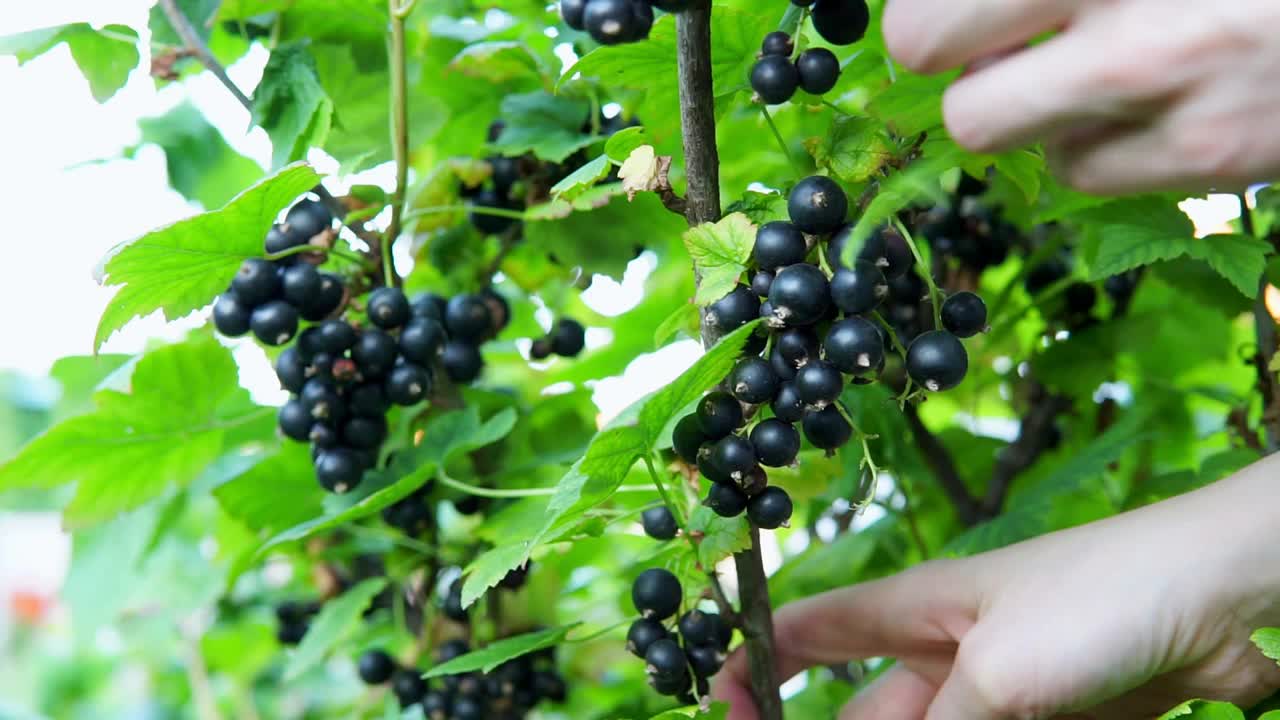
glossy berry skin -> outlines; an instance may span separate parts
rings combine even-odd
[[[732,483],[733,481],[728,472],[721,468],[715,461],[714,448],[714,444],[709,444],[699,453],[698,470],[703,476],[716,483]]]
[[[775,276],[773,272],[762,270],[753,274],[751,278],[751,289],[758,297],[767,297]]]
[[[287,402],[282,406],[278,414],[278,424],[281,431],[285,436],[300,442],[308,441],[313,419],[301,401],[295,399]]]
[[[626,644],[626,649],[633,654],[643,659],[650,646],[657,641],[668,638],[669,633],[659,620],[651,619],[640,619],[633,623],[628,630]]]
[[[818,358],[820,354],[820,349],[818,337],[811,328],[791,328],[780,332],[775,335],[774,346],[782,357],[795,368],[799,368],[810,361]]]
[[[726,654],[715,646],[689,646],[686,651],[688,662],[695,674],[701,678],[711,677],[720,671],[726,658]]]
[[[366,329],[359,337],[351,350],[351,357],[357,365],[362,376],[368,379],[383,377],[395,364],[399,349],[397,341],[390,334],[374,329]]]
[[[267,254],[278,253],[304,244],[310,239],[292,231],[284,225],[276,224],[269,230],[264,243],[264,248]],[[294,259],[290,257],[285,261]]]
[[[787,56],[767,55],[757,61],[750,72],[750,86],[764,103],[770,105],[785,103],[793,97],[800,83],[799,72]]]
[[[801,446],[801,440],[799,432],[794,426],[775,417],[763,420],[752,429],[749,437],[756,459],[763,465],[771,467],[784,467],[790,465],[795,461]]]
[[[433,384],[430,373],[423,367],[410,363],[404,363],[394,367],[387,376],[384,386],[387,398],[397,405],[406,406],[414,405],[426,399],[432,390]]]
[[[646,672],[657,677],[676,678],[687,672],[687,660],[683,651],[677,642],[669,638],[665,638],[656,641],[651,644],[645,654]]]
[[[250,331],[251,309],[240,300],[234,292],[228,292],[219,296],[214,304],[212,314],[215,327],[219,333],[227,337],[241,337]]]
[[[696,415],[691,413],[680,419],[674,427],[672,437],[673,449],[678,456],[687,463],[696,464],[699,449],[707,439],[702,430],[701,425]]]
[[[361,417],[381,417],[390,409],[391,403],[387,398],[381,383],[373,382],[357,386],[350,390],[348,397],[348,408],[351,414]]]
[[[293,338],[298,328],[298,314],[293,306],[281,300],[272,300],[256,308],[250,316],[250,326],[256,338],[266,345],[275,346],[283,345]]]
[[[814,28],[823,39],[835,45],[849,45],[862,39],[868,28],[870,16],[867,0],[817,0],[811,11],[811,17]]]
[[[753,252],[757,264],[761,269],[773,271],[783,267],[803,262],[809,250],[802,232],[791,223],[783,221],[773,221],[761,226],[757,232]]]
[[[967,354],[961,342],[951,333],[943,330],[925,333],[916,338],[908,349],[906,361],[907,372],[915,383],[932,392],[942,392],[953,388],[960,384],[967,372],[968,362]]]
[[[466,342],[450,341],[445,344],[442,350],[440,358],[441,364],[450,380],[455,383],[468,384],[476,380],[480,375],[484,366],[483,358],[478,348],[474,345]]]
[[[331,427],[321,422],[316,422],[311,426],[309,438],[313,448],[324,449],[329,449],[337,446],[340,438],[338,433]]]
[[[794,384],[797,393],[806,406],[820,409],[836,401],[843,389],[843,378],[839,370],[830,363],[817,359],[807,364],[798,371]]]
[[[803,419],[802,425],[805,436],[815,447],[825,450],[834,450],[846,445],[852,436],[852,428],[835,406],[829,406],[821,410],[807,411]]]
[[[793,504],[791,498],[785,490],[772,485],[750,500],[747,510],[748,518],[752,524],[762,529],[772,530],[782,526],[788,522],[793,512]]]
[[[431,366],[437,358],[446,339],[446,334],[442,325],[434,319],[422,317],[413,317],[401,331],[399,341],[399,352],[405,359],[425,367]]]
[[[830,280],[830,291],[833,303],[844,313],[859,315],[869,313],[877,308],[889,293],[888,283],[882,271],[870,262],[863,260],[856,260],[852,268],[838,267]]]
[[[879,327],[869,321],[859,317],[849,317],[835,323],[830,328],[824,342],[825,359],[841,372],[852,375],[862,375],[873,371],[883,363],[885,350],[883,336]]]
[[[350,449],[334,448],[320,453],[315,462],[317,480],[324,489],[337,494],[345,494],[360,483],[365,468],[359,455]]]
[[[817,266],[801,263],[784,268],[778,272],[770,290],[769,301],[773,308],[773,318],[776,323],[789,327],[809,325],[823,318],[830,306],[829,284],[826,277]]]
[[[422,679],[420,671],[412,668],[396,672],[392,678],[392,690],[403,709],[422,701],[428,690],[426,681]]]
[[[358,339],[355,330],[345,321],[334,319],[325,321],[319,325],[315,345],[320,352],[336,356],[340,356],[347,350],[353,347]]]
[[[314,297],[320,292],[322,283],[320,274],[313,265],[306,263],[300,263],[285,268],[279,272],[282,297],[288,302],[296,307],[301,307],[311,302]]]
[[[780,381],[767,360],[757,357],[749,357],[739,362],[734,368],[729,378],[729,384],[735,398],[743,403],[752,404],[766,403],[774,397]]]
[[[410,316],[410,306],[407,298],[400,289],[391,287],[381,287],[370,293],[367,304],[367,311],[370,322],[379,327],[386,329],[394,329],[403,326]]]
[[[735,482],[743,478],[755,467],[757,462],[753,446],[747,439],[734,435],[729,435],[717,442],[712,449],[712,461],[717,468]]]
[[[345,414],[345,405],[342,399],[330,382],[319,378],[312,378],[306,382],[299,396],[300,400],[314,420],[326,421],[335,423],[341,420]]]
[[[304,199],[292,206],[286,215],[286,222],[290,233],[302,238],[304,243],[330,227],[333,219],[332,215],[324,204],[316,200]]]
[[[456,295],[448,301],[445,312],[445,326],[451,339],[467,341],[477,344],[489,338],[494,330],[491,314],[482,296],[470,294]]]
[[[581,353],[585,346],[585,328],[577,321],[570,318],[561,318],[551,333],[552,352],[559,356],[568,358],[575,357]]]
[[[347,420],[343,427],[342,434],[342,439],[345,444],[354,448],[366,450],[376,450],[386,438],[388,429],[385,417],[361,417],[357,416]]]
[[[653,539],[664,541],[672,539],[676,536],[678,529],[675,519],[669,508],[665,506],[645,510],[641,516],[642,525],[646,534]]]
[[[561,17],[567,26],[575,30],[582,31],[585,29],[584,20],[584,16],[587,0],[561,0],[560,5],[560,11]]]
[[[778,348],[776,344],[770,351],[768,359],[770,366],[780,382],[788,382],[794,380],[796,373],[796,367],[792,363],[788,362]]]
[[[461,593],[462,587],[461,579],[457,579],[449,587],[443,600],[441,608],[446,617],[456,622],[465,623],[469,621],[469,617],[466,610],[462,605]]]
[[[982,298],[973,292],[958,292],[945,300],[941,309],[941,316],[943,327],[954,335],[961,338],[969,338],[983,331],[987,325],[987,308]]]
[[[336,311],[342,303],[345,293],[341,277],[330,273],[320,273],[320,283],[319,290],[298,306],[299,314],[307,321],[316,322],[324,319]]]
[[[713,481],[704,504],[721,517],[731,518],[740,516],[745,510],[749,500],[746,494],[731,484]]]
[[[791,222],[804,233],[813,234],[827,234],[835,231],[843,225],[848,211],[848,199],[842,188],[833,180],[824,176],[810,176],[800,181],[791,192],[788,199],[788,209]]]
[[[732,395],[718,391],[707,395],[698,403],[695,414],[706,440],[714,442],[728,435],[743,424],[743,412],[740,404]]]
[[[673,573],[661,568],[651,568],[641,573],[633,583],[631,594],[633,603],[636,609],[644,618],[661,621],[674,615],[678,609],[683,597],[683,591],[679,581]]]
[[[800,87],[808,93],[815,95],[823,95],[834,88],[840,77],[840,66],[838,58],[827,48],[811,48],[801,53],[796,62],[800,83]]]
[[[650,686],[659,694],[665,696],[680,697],[686,696],[691,690],[694,684],[687,670],[683,675],[668,677],[655,675],[649,677]]]
[[[780,387],[771,405],[773,411],[776,418],[787,423],[793,423],[802,420],[805,414],[804,402],[800,399],[793,382],[783,382]]]
[[[469,214],[469,219],[472,225],[483,234],[499,234],[506,231],[518,222],[515,218],[480,212],[473,210]],[[511,209],[511,204],[506,197],[500,194],[495,190],[486,188],[477,193],[471,198],[470,203],[473,207],[503,209]]]
[[[306,364],[296,346],[285,349],[278,357],[275,363],[275,370],[282,388],[295,395],[300,392],[307,379],[307,371]]]
[[[442,296],[429,292],[424,292],[414,297],[411,303],[411,313],[412,317],[430,318],[440,322],[443,326],[447,302]]]
[[[604,46],[637,41],[646,37],[653,23],[652,6],[637,0],[590,0],[585,8],[583,20],[585,28],[592,38]]]
[[[1077,282],[1070,285],[1066,290],[1064,295],[1068,311],[1073,314],[1082,315],[1091,312],[1097,301],[1097,290],[1093,285],[1082,282]]]
[[[726,334],[757,318],[760,314],[760,301],[748,286],[739,284],[729,293],[719,300],[711,304],[708,309],[707,320],[708,324],[719,330],[722,334]]]
[[[850,224],[843,227],[835,235],[827,247],[827,260],[833,268],[850,267],[844,260],[847,245],[854,243],[850,251],[852,259],[869,262],[877,268],[881,270],[887,280],[892,281],[905,276],[914,264],[914,256],[902,235],[895,228],[883,227],[875,231],[859,242],[855,242],[853,238],[854,225]]]
[[[368,651],[361,655],[357,663],[359,676],[366,684],[376,685],[388,682],[396,669],[396,663],[385,651],[375,649]]]
[[[279,296],[281,291],[281,280],[275,265],[269,261],[258,258],[251,258],[244,261],[231,283],[231,288],[239,299],[248,306],[256,307]]]
[[[769,55],[790,56],[794,49],[794,44],[792,38],[788,33],[781,31],[774,31],[765,35],[762,42],[761,53],[764,55]]]
[[[721,632],[721,617],[716,613],[709,613],[699,609],[694,609],[680,616],[677,626],[681,636],[686,646],[718,646]]]

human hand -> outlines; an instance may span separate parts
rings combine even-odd
[[[1235,0],[1227,3],[1190,0],[888,0],[882,27],[889,51],[908,68],[925,73],[969,65],[971,72],[954,83],[944,96],[944,119],[955,141],[975,151],[990,152],[1042,140],[1064,180],[1082,189],[1096,193],[1162,189],[1202,190],[1223,185],[1235,189],[1280,175],[1280,134],[1274,131],[1274,118],[1280,115],[1280,5],[1272,0]],[[1030,39],[1055,29],[1061,32],[1041,43],[1022,49]]]
[[[776,660],[782,679],[809,667],[878,656],[895,657],[900,662],[855,697],[840,713],[841,720],[976,720],[1060,718],[1118,719],[1153,718],[1188,698],[1222,699],[1249,706],[1280,688],[1280,668],[1254,648],[1249,639],[1252,630],[1280,621],[1280,563],[1274,489],[1280,470],[1280,456],[1212,486],[1143,509],[971,558],[929,562],[887,579],[825,593],[782,608],[775,616]],[[732,704],[728,720],[757,720],[749,692],[750,675],[745,654],[739,648],[717,678],[713,695]]]

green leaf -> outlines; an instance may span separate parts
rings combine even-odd
[[[659,325],[655,332],[654,341],[654,348],[661,348],[673,340],[682,332],[692,337],[697,337],[700,320],[700,310],[694,303],[688,303],[680,306]]]
[[[307,446],[295,443],[287,443],[279,452],[256,463],[241,474],[215,489],[213,494],[225,512],[251,530],[276,532],[308,520],[322,513],[324,494],[315,480],[313,464]]]
[[[690,517],[688,524],[690,532],[703,533],[697,544],[697,554],[699,565],[704,568],[714,568],[717,563],[733,554],[751,548],[750,528],[744,516],[724,519],[705,506],[699,506]]]
[[[304,43],[290,43],[276,48],[270,55],[261,80],[253,95],[253,121],[268,133],[273,146],[273,166],[278,167],[293,161],[304,159],[310,147],[323,147],[333,121],[334,106],[321,83],[315,60]]]
[[[585,164],[553,186],[551,192],[553,198],[571,200],[579,196],[598,182],[608,176],[611,165],[607,156],[603,155]]]
[[[199,39],[207,42],[210,38],[213,17],[218,8],[220,0],[176,0],[175,5],[189,21]],[[164,11],[161,3],[157,2],[151,8],[149,22],[153,43],[177,47],[185,47],[185,43],[173,27]]]
[[[685,246],[693,260],[697,272],[701,273],[701,282],[695,297],[695,302],[703,307],[719,300],[733,290],[750,260],[757,228],[744,214],[734,213],[723,218],[715,223],[705,223],[689,229],[683,236]]]
[[[317,664],[360,622],[362,615],[374,597],[383,590],[387,582],[386,578],[373,578],[362,582],[337,598],[326,602],[311,623],[307,632],[299,646],[291,655],[284,671],[284,681],[292,681]]]
[[[930,76],[914,75],[903,75],[887,89],[870,102],[867,109],[870,115],[886,124],[900,136],[911,136],[943,125],[941,104],[942,92],[955,76],[955,72],[943,75]]]
[[[641,125],[620,130],[611,135],[605,145],[605,155],[613,162],[619,164],[625,161],[632,152],[641,146],[649,143],[645,129]]]
[[[137,32],[128,26],[115,24],[104,26],[100,32],[86,23],[75,23],[0,37],[0,55],[14,55],[20,65],[66,42],[74,60],[87,81],[94,98],[100,103],[107,101],[126,83],[129,75],[138,65],[140,57],[137,47]]]
[[[1089,260],[1090,279],[1097,280],[1158,261],[1176,258],[1186,253],[1194,233],[1194,227],[1190,220],[1171,200],[1157,196],[1144,196],[1114,201],[1099,207],[1088,208],[1073,215],[1072,219],[1085,224],[1085,230],[1091,242],[1097,243],[1096,251]]]
[[[103,262],[99,281],[104,285],[122,285],[103,313],[95,338],[95,348],[132,319],[163,309],[166,319],[173,320],[205,306],[227,287],[244,259],[264,255],[263,240],[279,212],[320,180],[309,166],[298,164],[286,168],[241,193],[223,208],[186,219],[113,248]]]
[[[828,169],[831,174],[848,183],[863,182],[877,173],[893,156],[893,148],[882,124],[871,118],[836,115],[833,120],[832,126],[824,136],[807,139],[804,144],[818,166]]]
[[[206,209],[216,209],[226,204],[240,188],[244,188],[262,177],[264,172],[255,162],[235,151],[201,112],[189,103],[184,102],[163,115],[138,120],[143,142],[156,144],[164,151],[169,182],[171,186],[189,200],[199,203]]]
[[[1218,234],[1191,241],[1187,251],[1189,256],[1206,262],[1246,297],[1255,297],[1258,292],[1260,279],[1267,266],[1267,257],[1273,249],[1270,243],[1263,239],[1241,234]]]
[[[596,141],[594,136],[582,132],[583,121],[589,116],[589,105],[585,101],[539,92],[509,95],[502,100],[501,111],[505,124],[502,133],[492,145],[494,149],[506,155],[519,155],[530,152],[542,159],[554,162],[561,162],[574,152]]]
[[[450,61],[448,68],[467,76],[497,84],[519,78],[538,76],[538,63],[527,47],[520,42],[510,41],[493,41],[472,44],[465,47]]]
[[[630,202],[619,194],[622,185],[609,182],[586,191],[572,201],[559,200],[529,208],[524,226],[525,244],[542,249],[551,254],[565,267],[582,267],[586,274],[598,273],[621,279],[627,266],[636,254],[636,248],[649,246],[658,238],[675,237],[687,227],[682,218],[668,211],[654,193],[642,193]],[[608,242],[602,241],[604,228],[608,229]]]
[[[582,623],[574,623],[569,625],[528,633],[507,638],[494,642],[482,648],[433,667],[423,675],[425,679],[464,673],[478,670],[487,674],[505,662],[533,652],[560,644],[572,629]]]
[[[699,706],[692,706],[684,708],[665,711],[654,716],[649,720],[725,720],[730,706],[726,703],[714,701],[708,711],[703,712]]]
[[[1262,628],[1255,631],[1250,637],[1251,640],[1266,657],[1280,664],[1280,628]]]
[[[996,156],[994,164],[997,171],[1015,184],[1023,193],[1029,204],[1034,204],[1039,197],[1042,178],[1045,172],[1045,160],[1041,154],[1027,149],[1018,149]]]
[[[1245,720],[1245,715],[1240,709],[1230,703],[1214,701],[1196,700],[1190,700],[1178,706],[1162,715],[1159,720]]]

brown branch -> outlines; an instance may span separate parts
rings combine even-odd
[[[233,95],[242,106],[252,114],[253,110],[252,101],[232,81],[224,68],[213,55],[208,46],[203,42],[194,26],[177,5],[176,0],[160,0],[160,5],[170,23],[179,37],[187,47],[187,51],[199,60],[203,66],[215,76]]]
[[[1254,361],[1258,376],[1258,388],[1262,398],[1263,411],[1262,422],[1266,434],[1265,453],[1270,454],[1280,451],[1280,383],[1275,372],[1271,369],[1277,352],[1277,331],[1275,319],[1271,315],[1266,303],[1266,296],[1269,285],[1265,276],[1259,280],[1259,288],[1253,311],[1258,348]],[[1242,227],[1246,235],[1257,236],[1252,212],[1245,197],[1242,193],[1239,197]]]
[[[1033,464],[1049,447],[1052,441],[1054,424],[1058,416],[1071,408],[1071,400],[1065,396],[1050,394],[1037,384],[1035,388],[1038,397],[1022,420],[1018,437],[998,454],[993,475],[981,508],[982,514],[988,518],[994,517],[1000,513],[1009,489],[1014,479]]]
[[[780,684],[776,666],[775,645],[772,611],[767,580],[761,559],[759,530],[752,525],[751,530],[752,549],[733,556],[738,576],[741,605],[739,626],[745,640],[751,676],[751,691],[761,720],[783,720],[783,707],[779,690]]]
[[[934,434],[924,424],[915,405],[907,402],[903,411],[917,447],[932,470],[943,490],[949,499],[960,521],[967,526],[973,526],[983,519],[981,509],[977,500],[969,491],[955,464],[950,452]]]
[[[709,587],[712,597],[718,608],[722,619],[733,627],[740,627],[741,619],[738,613],[734,608],[726,595],[715,570],[711,568],[708,572]]]

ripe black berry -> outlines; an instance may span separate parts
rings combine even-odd
[[[295,399],[287,402],[282,406],[278,414],[278,425],[285,436],[300,442],[306,442],[309,438],[313,419],[301,401]]]
[[[315,420],[327,420],[335,423],[345,415],[345,406],[342,399],[333,386],[331,381],[318,377],[307,380],[298,398],[307,410],[311,418]]]
[[[686,646],[713,646],[718,645],[720,629],[720,618],[718,614],[705,612],[696,608],[681,615],[677,625],[681,636]]]
[[[461,294],[450,299],[447,304],[445,314],[445,326],[451,339],[478,343],[488,339],[494,332],[493,320],[487,305],[479,295]]]
[[[285,348],[275,362],[275,370],[282,388],[294,394],[300,392],[307,379],[307,374],[306,364],[296,347]]]
[[[783,382],[780,387],[771,405],[775,417],[784,422],[793,423],[801,420],[805,413],[804,403],[797,393],[793,382]]]
[[[735,398],[743,403],[756,404],[767,402],[774,397],[780,381],[767,360],[757,357],[749,357],[739,362],[732,371],[729,380],[730,387]]]
[[[300,308],[310,303],[315,296],[320,293],[322,282],[320,274],[313,265],[306,263],[300,263],[285,268],[279,273],[282,287],[281,293],[284,299],[296,307]]]
[[[770,351],[768,360],[774,373],[778,378],[780,382],[786,382],[794,380],[796,372],[796,367],[785,359],[783,355],[776,345]]]
[[[834,450],[844,446],[852,436],[852,428],[834,405],[830,405],[821,410],[807,411],[803,419],[802,426],[806,437],[815,447],[826,450]]]
[[[390,402],[387,398],[381,383],[372,382],[360,385],[350,390],[348,397],[348,409],[354,415],[362,417],[381,417],[390,409]]]
[[[800,81],[797,69],[787,56],[767,55],[756,62],[750,73],[750,85],[764,103],[771,105],[787,102],[795,93]]]
[[[473,208],[469,214],[469,219],[472,225],[480,232],[486,234],[498,234],[504,232],[519,221],[513,218],[481,212],[477,212],[474,208],[513,209],[512,205],[506,197],[495,190],[486,188],[475,194],[470,201]]]
[[[376,329],[366,329],[360,335],[351,351],[351,357],[364,377],[370,379],[382,377],[394,366],[398,352],[398,344],[391,335]]]
[[[819,409],[827,406],[838,398],[843,388],[843,378],[839,370],[830,363],[820,360],[814,360],[800,368],[793,383],[797,393],[806,406]]]
[[[967,354],[961,342],[952,333],[945,331],[931,331],[921,335],[912,342],[907,352],[906,365],[908,373],[914,382],[932,392],[946,391],[959,385],[967,372],[968,364]]]
[[[400,289],[391,287],[381,287],[370,293],[367,303],[367,311],[369,319],[376,326],[387,329],[393,329],[401,327],[410,318],[410,308],[407,298]]]
[[[632,600],[635,607],[645,618],[661,621],[674,615],[678,609],[683,597],[683,591],[679,581],[673,573],[661,568],[651,568],[641,573],[634,582],[632,588]]]
[[[368,651],[361,655],[358,661],[358,672],[362,680],[368,685],[377,685],[389,681],[396,668],[396,662],[385,652],[378,649]]]
[[[420,672],[413,668],[396,671],[392,678],[392,690],[402,708],[406,708],[421,701],[428,691],[426,681],[422,679]]]
[[[774,346],[784,359],[795,368],[801,367],[810,361],[819,357],[820,351],[818,337],[811,328],[803,327],[783,330],[775,335]]]
[[[530,360],[541,361],[549,358],[552,354],[551,340],[548,338],[540,338],[531,342],[529,353]]]
[[[719,672],[726,658],[726,654],[716,647],[705,645],[687,647],[687,660],[696,675],[701,678],[711,677]]]
[[[987,309],[985,303],[977,294],[968,291],[957,293],[946,299],[941,308],[941,317],[944,328],[958,337],[963,338],[971,337],[981,332],[986,328],[987,320]]]
[[[585,328],[578,322],[570,318],[561,318],[557,323],[550,336],[553,353],[559,356],[568,358],[575,357],[582,352],[585,346]]]
[[[743,424],[743,413],[741,405],[733,396],[723,392],[713,392],[704,397],[697,405],[696,416],[702,430],[708,441],[714,442],[728,435]]]
[[[751,500],[747,509],[748,517],[752,524],[762,529],[776,529],[786,524],[789,520],[793,511],[793,503],[786,491],[776,486],[772,486],[767,488]]]
[[[879,327],[869,321],[859,317],[850,317],[834,323],[831,327],[824,341],[825,359],[844,374],[861,375],[876,370],[884,360],[884,342],[882,333]]]
[[[298,314],[294,307],[288,303],[280,300],[273,300],[257,307],[250,316],[250,326],[254,334],[262,343],[273,346],[280,346],[291,340],[298,330]]]
[[[719,470],[728,475],[731,480],[736,481],[746,476],[755,466],[757,462],[752,444],[746,439],[735,435],[729,435],[717,442],[712,450],[712,461]]]
[[[729,293],[709,306],[707,317],[708,324],[722,333],[726,334],[757,318],[760,313],[760,301],[747,286],[739,284]]]
[[[800,434],[793,425],[776,418],[770,418],[759,423],[751,430],[750,439],[756,458],[761,464],[771,467],[783,467],[794,463],[801,446]]]
[[[796,62],[801,88],[812,95],[823,95],[834,88],[839,79],[840,73],[840,66],[838,58],[829,50],[825,48],[811,48],[801,53]]]
[[[229,291],[218,297],[214,304],[212,314],[214,323],[218,332],[227,337],[239,337],[249,332],[251,312],[250,308],[241,301],[234,292]]]
[[[657,693],[667,696],[684,697],[689,693],[693,686],[693,682],[687,669],[682,675],[669,677],[656,675],[648,677],[650,684]]]
[[[794,49],[794,44],[792,38],[788,33],[781,31],[774,31],[767,34],[764,38],[762,43],[761,52],[764,55],[769,55],[790,56]]]
[[[1079,315],[1083,315],[1092,311],[1097,301],[1097,290],[1091,283],[1077,282],[1069,285],[1065,292],[1066,305],[1069,313]]]
[[[592,38],[603,45],[611,45],[639,40],[646,37],[653,22],[652,7],[646,3],[638,0],[590,0],[584,10],[583,21],[586,30]]]
[[[520,178],[519,162],[517,158],[495,155],[486,159],[492,170],[491,179],[500,194],[505,194]]]
[[[342,320],[335,319],[325,321],[318,326],[318,335],[315,346],[322,352],[336,356],[340,356],[347,350],[353,347],[357,340],[357,335],[353,327]]]
[[[771,271],[787,266],[803,262],[809,250],[802,232],[791,223],[783,221],[774,221],[761,226],[756,235],[753,253],[758,266],[762,269]]]
[[[856,42],[864,36],[869,25],[870,15],[867,0],[817,0],[810,11],[814,28],[823,39],[835,45],[848,45]]]
[[[1030,269],[1024,282],[1024,286],[1029,295],[1036,295],[1052,285],[1064,279],[1070,274],[1071,270],[1066,260],[1059,258],[1052,258],[1035,266]]]
[[[411,303],[411,316],[416,317],[429,318],[435,320],[443,325],[447,305],[447,301],[441,296],[429,292],[425,292],[416,296]]]
[[[514,591],[521,589],[526,584],[529,570],[529,564],[527,563],[511,570],[499,581],[498,585],[504,589]]]
[[[463,696],[455,698],[452,708],[452,720],[484,720],[488,716],[487,703],[485,698],[477,696]]]
[[[645,654],[646,672],[651,675],[666,678],[677,678],[688,671],[686,657],[679,644],[669,638],[664,638],[656,641],[651,644]]]
[[[290,233],[302,238],[304,243],[331,226],[333,218],[326,206],[321,202],[309,199],[303,199],[290,208],[286,215],[286,223]]]
[[[313,322],[320,321],[332,314],[342,303],[345,293],[341,277],[328,273],[320,273],[320,285],[317,293],[308,297],[298,307],[299,312],[304,319]]]
[[[475,345],[468,342],[456,341],[450,341],[445,344],[441,353],[441,364],[450,380],[455,383],[465,384],[473,382],[480,376],[484,366],[483,358],[479,350]]]
[[[650,646],[659,640],[668,638],[669,634],[665,627],[657,619],[639,619],[631,625],[627,634],[626,649],[633,654],[643,659]]]
[[[340,439],[339,435],[334,428],[321,422],[317,422],[312,425],[310,432],[309,439],[314,449],[329,449],[337,446]]]
[[[715,461],[714,451],[714,444],[708,444],[700,453],[698,459],[698,469],[703,476],[714,482],[721,483],[731,483],[733,482],[727,471],[723,470]]]
[[[376,450],[386,438],[388,429],[385,417],[362,417],[358,416],[350,419],[344,424],[342,432],[342,439],[345,444],[354,448],[368,450]]]
[[[275,265],[269,261],[258,258],[251,258],[244,261],[232,281],[231,288],[239,299],[249,306],[256,307],[279,296],[281,289],[281,280]]]
[[[774,273],[770,271],[760,270],[755,273],[751,278],[751,289],[758,297],[767,297],[774,278]]]
[[[387,398],[396,404],[404,406],[414,405],[426,399],[433,388],[432,378],[428,370],[415,364],[409,363],[404,363],[394,367],[387,377],[384,386]]]
[[[705,503],[711,510],[721,517],[732,518],[741,515],[745,510],[748,503],[748,496],[732,484],[720,482],[713,482],[707,496]]]
[[[817,266],[802,263],[783,268],[777,274],[770,290],[769,302],[772,306],[775,324],[789,326],[809,325],[821,319],[827,311],[830,303],[828,279]]]
[[[849,267],[849,263],[845,261],[845,253],[851,253],[852,260],[861,260],[869,262],[882,271],[886,279],[892,281],[905,275],[914,264],[914,257],[904,238],[896,229],[887,226],[880,228],[853,245],[851,249],[845,249],[853,242],[853,233],[854,225],[850,224],[842,228],[832,239],[827,248],[827,259],[833,268]]]
[[[309,628],[309,624],[305,622],[300,622],[296,623],[282,623],[277,630],[276,636],[278,641],[283,645],[291,646],[300,643]]]
[[[427,720],[448,720],[452,705],[451,699],[445,692],[437,691],[429,691],[422,697],[421,704],[424,718]]]
[[[457,622],[465,623],[469,621],[469,617],[465,608],[463,607],[461,598],[462,586],[462,581],[459,577],[451,583],[442,602],[442,611],[448,618]]]
[[[560,5],[560,13],[562,18],[566,25],[575,30],[581,31],[585,29],[584,20],[584,11],[588,0],[561,0]]]
[[[354,451],[343,447],[321,451],[315,462],[317,479],[322,487],[334,493],[341,494],[348,492],[360,483],[365,467],[360,456]]]
[[[707,440],[696,414],[689,414],[680,419],[674,427],[672,437],[673,449],[678,456],[687,463],[693,464],[697,462],[698,452],[703,443]]]
[[[532,682],[533,690],[537,697],[545,699],[553,703],[563,703],[567,698],[567,686],[565,680],[558,674],[551,671],[540,670],[534,672]]]
[[[678,529],[674,516],[668,507],[663,506],[651,508],[643,512],[641,517],[644,530],[649,537],[663,541],[672,539],[676,536]]]
[[[442,325],[434,319],[423,317],[415,317],[408,322],[401,332],[399,342],[399,351],[406,359],[428,368],[435,362],[446,339],[446,334]]]
[[[835,231],[844,223],[848,208],[848,199],[842,188],[833,180],[824,176],[810,176],[800,181],[791,192],[788,199],[788,209],[791,221],[803,232],[810,234],[827,234]]]
[[[278,253],[291,248],[305,244],[310,239],[297,233],[282,225],[276,224],[269,230],[264,243],[264,248],[267,254]],[[290,257],[285,261],[295,259]]]
[[[851,268],[838,266],[830,281],[830,291],[833,302],[838,308],[846,313],[859,315],[873,311],[889,293],[887,281],[882,271],[870,262],[863,260],[856,260]]]

